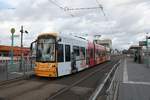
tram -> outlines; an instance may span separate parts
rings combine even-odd
[[[94,43],[95,42],[89,41],[81,37],[71,36],[62,34],[54,33],[42,33],[44,34],[40,34],[35,41],[31,43],[31,51],[34,52],[36,60],[34,69],[35,73],[35,75],[45,77],[58,77],[62,76],[67,75],[78,72],[85,69],[104,62],[109,60],[108,58],[107,51],[105,47]]]

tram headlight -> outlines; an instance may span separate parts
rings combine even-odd
[[[53,69],[55,66],[56,65],[52,65]]]

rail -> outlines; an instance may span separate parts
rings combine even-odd
[[[54,98],[56,98],[60,95],[64,93],[72,88],[82,82],[87,79],[91,76],[100,71],[101,71],[105,70],[106,66],[108,66],[110,63],[108,63],[106,64],[97,70],[92,72],[92,73],[89,74],[79,80],[73,84],[69,85],[71,86],[66,87],[60,91],[59,91],[53,95],[48,98],[48,100],[54,100]],[[112,63],[114,62],[110,62]]]
[[[114,63],[115,62],[110,62],[106,64],[98,69],[99,70],[94,71],[91,73],[82,78],[73,84],[69,85],[71,86],[65,87],[64,88],[53,95],[52,95],[47,99],[49,100],[53,100],[59,96],[60,95],[66,92],[75,86],[87,79],[98,72],[101,71],[101,72],[105,70],[106,69],[106,65],[107,66]]]

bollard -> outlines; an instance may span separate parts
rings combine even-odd
[[[6,80],[8,80],[8,62],[7,61],[5,62],[6,68]]]
[[[25,78],[25,63],[23,58],[22,62],[23,68],[23,75]]]

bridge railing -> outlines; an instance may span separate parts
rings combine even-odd
[[[108,74],[107,76],[101,84],[100,82],[100,84],[93,93],[90,97],[89,100],[117,100],[117,94],[118,96],[117,92],[118,94],[118,89],[120,82],[120,78],[118,74],[120,74],[120,66],[119,66],[121,62],[121,60],[117,63],[116,63]]]
[[[0,82],[3,81],[4,81],[17,78],[26,76],[27,75],[30,73],[30,75],[32,71],[33,72],[34,63],[34,59],[33,59],[30,57],[23,57],[22,63],[22,67],[21,64],[21,60],[18,60],[13,63],[12,65],[10,61],[11,60],[7,60],[0,63]]]
[[[106,91],[106,97],[107,99],[105,100],[117,100],[118,99],[118,95],[119,87],[121,78],[120,74],[121,76],[120,72],[121,74],[121,68],[122,67],[118,66],[115,71],[111,80],[111,82],[109,86]],[[121,62],[122,61],[118,62],[121,63]]]

